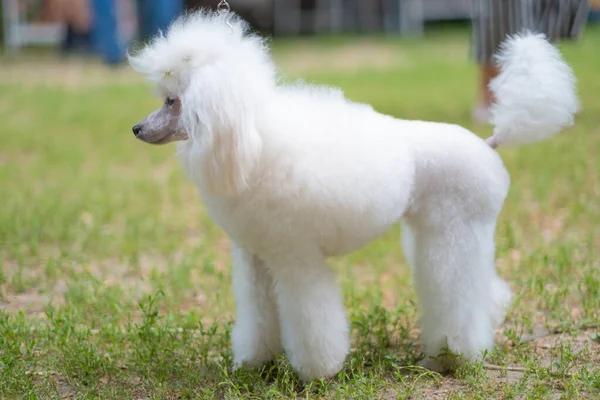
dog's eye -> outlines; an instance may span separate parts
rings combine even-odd
[[[174,104],[175,100],[174,98],[168,97],[165,102],[166,105],[168,106],[172,106]]]

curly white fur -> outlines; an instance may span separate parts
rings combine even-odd
[[[237,318],[232,337],[235,366],[257,366],[283,350],[304,381],[336,374],[342,367],[349,350],[349,336],[342,295],[325,258],[356,251],[400,222],[404,225],[403,246],[414,272],[415,286],[421,305],[422,340],[427,357],[437,357],[445,347],[473,362],[493,346],[493,330],[502,322],[511,291],[494,269],[494,231],[509,185],[509,177],[499,156],[483,140],[460,126],[431,122],[401,120],[375,112],[370,106],[351,102],[338,89],[279,83],[264,40],[249,33],[247,25],[236,16],[199,13],[184,17],[131,60],[131,64],[157,84],[161,95],[181,97],[182,109],[181,123],[190,138],[178,144],[178,153],[189,176],[197,184],[210,216],[228,235],[234,246],[234,288],[237,306]],[[493,85],[498,101],[495,114],[496,131],[492,145],[536,140],[553,134],[571,121],[575,96],[572,75],[554,48],[540,37],[528,35],[510,40],[501,58],[503,72]],[[439,363],[428,358],[425,365],[439,369]]]
[[[573,117],[579,107],[575,89],[575,78],[571,69],[563,60],[557,48],[548,42],[543,34],[526,33],[509,37],[503,44],[496,58],[502,72],[489,85],[497,100],[492,109],[492,123],[495,127],[493,139],[496,144],[511,145],[539,141],[547,138],[573,124]]]

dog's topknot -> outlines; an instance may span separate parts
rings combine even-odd
[[[248,24],[233,12],[224,13],[203,10],[183,15],[173,22],[166,32],[161,32],[152,39],[149,44],[136,53],[127,57],[133,69],[147,76],[150,81],[165,87],[168,92],[177,92],[186,86],[195,70],[208,65],[223,64],[223,72],[229,69],[224,66],[228,63],[237,64],[238,68],[241,61],[252,63],[258,62],[262,67],[266,67],[268,74],[272,75],[273,71],[268,53],[268,48],[263,38],[252,33]]]

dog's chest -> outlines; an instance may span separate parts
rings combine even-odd
[[[217,199],[206,195],[202,195],[203,200],[210,218],[239,246],[256,254],[261,254],[270,251],[271,247],[275,246],[292,232],[292,224],[282,218],[278,220],[274,215],[276,210],[270,209],[264,205],[238,199],[234,200]]]

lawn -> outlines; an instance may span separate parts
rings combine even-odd
[[[483,363],[464,367],[452,374],[440,375],[415,366],[422,355],[417,322],[418,310],[409,272],[399,246],[400,230],[396,228],[360,252],[331,261],[339,274],[352,327],[352,351],[342,372],[337,377],[303,386],[283,357],[259,370],[233,372],[229,341],[234,302],[230,284],[229,242],[207,216],[195,187],[184,177],[171,146],[153,147],[135,140],[130,127],[159,104],[145,83],[126,67],[110,70],[90,61],[59,61],[52,57],[32,55],[0,60],[0,365],[0,398],[92,398],[115,399],[219,398],[262,399],[299,398],[377,399],[406,398],[425,399],[596,398],[600,396],[600,245],[600,28],[589,28],[583,41],[560,46],[578,76],[583,109],[572,129],[545,143],[500,150],[514,181],[497,229],[497,268],[516,293],[506,321],[496,335],[497,348]],[[443,35],[438,31],[419,41],[377,37],[274,41],[275,55],[285,75],[340,86],[352,100],[370,103],[379,111],[403,118],[437,120],[459,123],[485,137],[492,128],[471,126],[470,113],[475,91],[476,69],[469,57],[468,32],[459,30]]]

